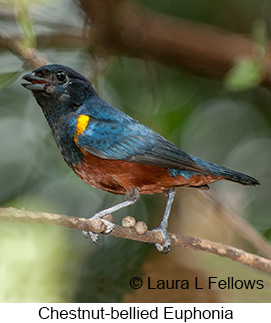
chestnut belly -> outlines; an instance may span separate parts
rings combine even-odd
[[[170,169],[127,161],[102,159],[82,150],[84,157],[80,165],[73,164],[73,170],[80,178],[88,184],[97,188],[116,194],[124,194],[133,188],[137,188],[141,194],[146,194],[161,193],[172,187],[185,186],[202,186],[215,181],[222,179],[222,177],[207,175],[196,174],[190,178],[186,178],[182,175],[174,176],[170,175]]]

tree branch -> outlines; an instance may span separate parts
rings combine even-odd
[[[209,194],[206,192],[198,190],[199,197],[201,196],[208,200],[216,209],[216,214],[218,214],[222,219],[226,221],[228,225],[242,236],[254,247],[263,255],[268,258],[271,258],[271,246],[269,242],[249,223],[241,216],[237,216],[229,207],[230,206],[226,205],[213,194]]]
[[[84,11],[90,26],[88,35],[81,35],[78,30],[65,32],[59,31],[52,33],[40,34],[36,35],[38,48],[62,48],[67,50],[76,48],[91,49],[104,56],[113,55],[124,55],[136,58],[155,61],[176,68],[185,69],[198,75],[214,78],[222,79],[239,58],[244,57],[259,58],[263,64],[265,73],[261,85],[271,89],[271,76],[270,72],[271,62],[271,47],[268,43],[265,54],[260,50],[252,39],[247,35],[232,33],[217,27],[191,22],[165,15],[155,13],[148,9],[126,0],[76,0]],[[0,52],[10,48],[15,55],[25,58],[22,52],[4,40],[1,45],[1,35],[0,37]],[[15,37],[16,42],[20,37]],[[34,64],[37,68],[37,60]]]
[[[184,68],[195,73],[209,77],[222,78],[236,62],[240,57],[253,57],[260,58],[265,66],[266,73],[262,83],[265,87],[271,87],[271,82],[270,67],[271,63],[270,54],[270,45],[266,50],[264,58],[262,52],[257,47],[253,40],[248,36],[228,32],[220,28],[183,20],[160,14],[155,13],[130,1],[124,0],[77,0],[89,19],[91,25],[90,32],[90,40],[97,51],[105,55],[113,54],[116,55],[125,55],[142,59],[152,60],[157,62],[175,67]]]
[[[204,251],[211,253],[237,261],[267,273],[271,273],[271,260],[252,254],[236,248],[219,243],[193,237],[170,233],[169,235],[172,245],[183,248],[187,248]],[[61,215],[42,212],[34,212],[15,209],[17,208],[0,208],[0,219],[10,221],[31,222],[43,224],[52,224],[75,229],[88,231],[101,232],[105,228],[103,226],[97,227],[96,221],[83,218],[78,218]],[[138,234],[133,227],[123,227],[115,225],[114,229],[108,234],[113,236],[138,241],[152,243],[163,243],[163,237],[159,231],[148,231],[143,234]]]
[[[48,62],[43,55],[33,48],[25,47],[20,40],[21,39],[14,39],[8,35],[4,34],[5,33],[0,32],[0,52],[2,50],[1,49],[5,49],[9,50],[26,64],[27,64],[30,69],[34,69],[38,67],[43,65],[48,64]]]

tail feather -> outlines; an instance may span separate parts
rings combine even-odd
[[[259,185],[260,183],[258,180],[252,177],[242,173],[234,171],[230,169],[224,168],[226,167],[221,167],[221,172],[220,172],[223,177],[228,180],[239,183],[243,185]]]
[[[193,159],[198,165],[211,171],[214,175],[221,176],[225,179],[228,180],[239,183],[243,185],[259,185],[260,183],[258,180],[252,177],[247,175],[227,168],[210,162],[205,161],[193,156],[191,156]]]

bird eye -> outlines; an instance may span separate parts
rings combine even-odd
[[[66,80],[66,74],[62,71],[58,71],[60,72],[57,72],[56,76],[58,81],[63,82]]]

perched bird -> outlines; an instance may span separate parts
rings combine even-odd
[[[170,211],[175,195],[176,187],[183,186],[202,188],[208,188],[208,184],[223,179],[246,185],[255,185],[260,183],[255,179],[246,175],[198,158],[184,152],[157,133],[109,104],[99,97],[90,83],[86,78],[71,68],[55,64],[42,66],[23,76],[24,83],[22,84],[26,89],[31,90],[42,110],[48,122],[60,151],[66,162],[79,177],[88,184],[111,193],[125,195],[125,201],[96,214],[92,218],[102,218],[107,214],[111,213],[135,203],[141,194],[165,193],[168,197],[165,212],[160,226],[156,230],[161,230],[164,238],[164,244],[155,244],[158,250],[165,253],[170,250],[170,240],[167,233],[167,228]],[[95,242],[98,236],[91,232],[84,232]],[[107,226],[107,232],[111,231],[114,225],[103,219]]]

